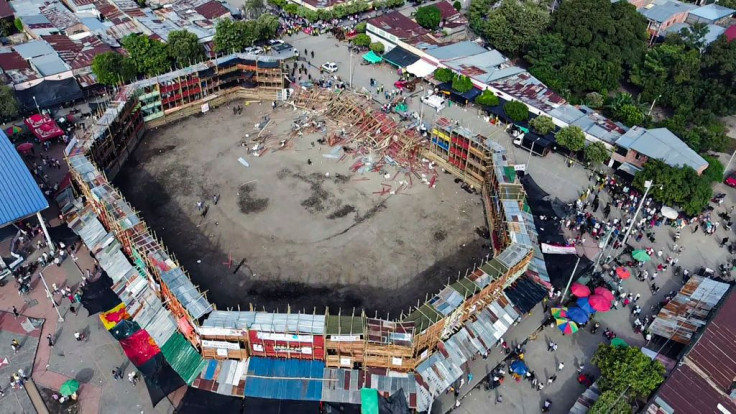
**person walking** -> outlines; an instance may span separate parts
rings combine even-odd
[[[563,370],[565,365],[564,366],[564,362],[559,362],[557,369],[557,371],[561,371]]]
[[[17,306],[12,306],[12,312],[14,315],[14,316],[16,320],[19,316],[20,315],[16,307]]]
[[[48,334],[46,338],[47,338],[48,344],[49,347],[53,347],[54,345],[53,339],[51,334]]]
[[[133,371],[132,371],[128,374],[128,378],[129,382],[133,384],[134,387],[137,383],[138,379],[137,374]]]
[[[14,353],[17,353],[20,348],[20,345],[17,339],[12,339],[11,344],[11,348],[13,349]]]

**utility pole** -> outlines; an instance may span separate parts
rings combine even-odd
[[[527,163],[525,169],[527,173],[529,172],[529,168],[531,160],[533,153],[534,147],[537,141],[541,139],[538,137],[537,139],[533,141],[531,147]],[[523,142],[523,137],[522,140]]]
[[[51,301],[55,310],[56,310],[57,314],[59,318],[58,320],[59,322],[63,322],[64,320],[55,301],[51,292],[48,287],[43,275],[42,272],[39,272],[39,275],[42,282],[44,286],[47,296]]]
[[[572,272],[569,279],[565,289],[561,297],[560,301],[560,305],[565,302],[564,301],[565,297],[569,289],[575,274],[577,268],[581,259],[579,255],[576,262],[576,263]]]
[[[651,180],[645,182],[645,191],[629,226],[626,232],[622,241],[622,245],[625,246],[628,238],[632,229],[634,225],[649,191],[653,185],[653,183]]]

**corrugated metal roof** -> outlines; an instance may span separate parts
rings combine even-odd
[[[366,330],[368,342],[383,344],[390,344],[409,347],[412,343],[415,328],[415,324],[411,321],[399,322],[388,321],[380,319],[368,318],[366,321]]]
[[[361,389],[367,386],[370,380],[368,377],[371,375],[365,371],[341,369],[337,368],[325,368],[323,377],[325,380],[322,389],[322,395],[321,400],[328,402],[338,402],[356,404],[361,404]]]
[[[676,1],[655,1],[651,7],[648,6],[637,9],[641,14],[648,19],[658,23],[662,23],[666,22],[673,17],[678,14],[687,12],[696,8],[697,6]]]
[[[195,320],[212,311],[212,306],[197,289],[181,268],[178,267],[171,270],[167,271],[161,273],[161,279],[168,287],[174,295]]]
[[[423,332],[435,323],[443,318],[444,316],[427,303],[425,303],[403,319],[403,321],[412,322],[415,324],[417,334]]]
[[[206,327],[235,329],[243,329],[247,330],[255,321],[256,312],[252,312],[246,311],[247,312],[225,311],[213,310],[203,322],[202,326]]]
[[[167,310],[163,308],[158,308],[158,311],[145,327],[141,325],[142,328],[146,330],[160,348],[162,348],[177,331],[177,324],[172,314]]]
[[[248,364],[248,360],[226,360],[222,361],[212,360],[205,360],[206,364],[202,370],[200,377],[191,386],[225,395],[239,396],[240,397],[244,396],[245,378]]]
[[[52,47],[45,41],[36,40],[29,42],[25,43],[14,46],[15,51],[22,56],[26,60],[36,57],[51,54],[56,54]]]
[[[323,361],[310,361],[290,359],[276,359],[253,357],[249,361],[246,379],[244,396],[251,397],[297,400],[320,401],[322,394],[324,369],[325,365]]]
[[[719,20],[730,16],[734,14],[735,10],[716,4],[709,4],[690,11],[689,14],[713,21]]]
[[[31,215],[48,207],[48,203],[21,157],[2,130],[0,132],[0,201],[0,227]]]
[[[696,170],[696,171],[708,165],[707,161],[674,134],[666,128],[647,129],[642,127],[633,127],[616,141],[616,145],[626,149],[631,149],[650,158],[659,159],[671,166],[675,167],[688,166]]]
[[[439,60],[449,60],[465,58],[476,55],[485,54],[489,52],[489,51],[473,41],[462,41],[450,45],[434,48],[426,51],[427,54]]]
[[[199,353],[181,334],[177,332],[161,347],[161,351],[167,361],[172,367],[188,385],[191,385],[199,375],[206,363]]]
[[[362,316],[327,316],[325,323],[325,335],[363,335],[365,331],[365,318]]]
[[[654,334],[688,345],[696,331],[706,324],[709,313],[730,288],[728,284],[697,276],[692,276],[673,299],[668,302],[660,311],[650,326],[649,331]]]
[[[429,304],[433,306],[437,311],[443,315],[448,315],[463,302],[464,296],[457,291],[448,286],[441,291],[436,296],[429,300]]]
[[[319,315],[274,313],[261,312],[256,312],[255,320],[249,329],[265,332],[302,334],[323,335],[325,327],[325,315]]]
[[[107,232],[90,207],[83,211],[72,221],[68,225],[73,231],[81,237],[85,245],[93,252],[94,252],[108,244],[113,242],[114,238],[113,234]]]
[[[509,301],[504,295],[478,313],[475,321],[469,323],[448,339],[438,345],[438,351],[431,355],[417,367],[416,372],[421,378],[425,385],[417,388],[424,388],[424,392],[417,393],[422,397],[417,400],[417,410],[422,411],[428,408],[430,394],[436,395],[449,388],[449,386],[464,375],[464,371],[462,367],[478,353],[487,353],[505,333],[519,316]]]

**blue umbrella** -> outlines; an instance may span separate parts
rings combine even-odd
[[[579,298],[576,302],[579,307],[590,315],[591,315],[596,312],[590,305],[587,297],[583,298]]]
[[[524,375],[528,372],[528,368],[522,360],[515,360],[510,366],[510,370],[515,373],[519,375]]]
[[[589,318],[589,314],[584,310],[579,307],[570,307],[567,312],[567,318],[579,324],[582,324],[587,322]]]

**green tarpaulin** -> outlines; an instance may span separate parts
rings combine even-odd
[[[372,51],[371,51],[362,56],[367,61],[371,63],[378,63],[382,61],[383,59]]]
[[[169,365],[175,370],[188,385],[191,385],[201,372],[206,363],[194,347],[188,342],[184,336],[179,333],[174,333],[161,349],[161,351]]]
[[[377,390],[373,389],[365,388],[361,388],[361,414],[379,414],[379,403],[378,394]]]

